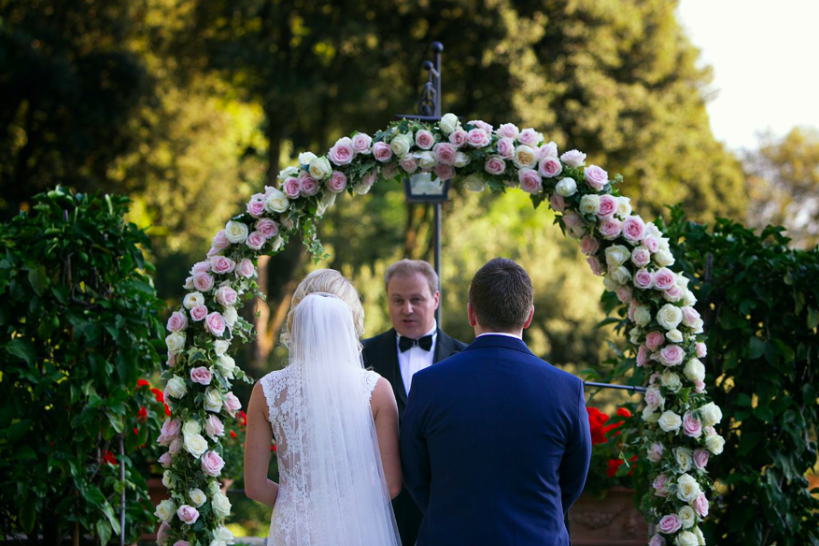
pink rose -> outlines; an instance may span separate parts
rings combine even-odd
[[[357,133],[352,139],[352,146],[355,153],[360,154],[369,155],[371,152],[370,147],[372,142],[372,138],[368,135],[364,133]]]
[[[638,247],[633,250],[631,259],[633,264],[639,267],[643,267],[649,263],[651,258],[651,255],[648,249],[644,247]]]
[[[644,238],[646,229],[645,224],[641,217],[637,216],[628,216],[623,223],[623,234],[626,239],[632,243],[636,243],[640,241]]]
[[[157,530],[157,537],[156,541],[159,546],[163,546],[167,544],[169,537],[168,531],[170,530],[170,526],[166,521],[162,521],[159,526]]]
[[[567,227],[581,227],[583,223],[582,219],[575,211],[570,211],[562,216],[564,223]]]
[[[636,358],[636,363],[637,367],[643,367],[648,363],[648,359],[650,355],[650,353],[645,345],[639,345],[638,352]],[[646,397],[648,400],[648,395]]]
[[[607,172],[601,168],[595,165],[591,165],[591,166],[584,168],[584,177],[589,186],[598,191],[605,187],[608,182],[607,176],[608,176]]]
[[[191,275],[198,273],[207,273],[211,271],[211,264],[209,260],[201,261],[194,264],[191,270]]]
[[[618,298],[621,303],[628,304],[633,298],[632,292],[630,288],[624,285],[621,285],[616,288],[615,292]]]
[[[546,178],[552,178],[558,175],[562,172],[562,166],[558,159],[554,157],[547,157],[540,161],[538,170],[541,175]]]
[[[355,152],[352,141],[349,137],[341,137],[329,151],[328,156],[329,160],[336,165],[347,165],[351,163],[355,155]]]
[[[522,131],[518,137],[518,142],[524,145],[532,147],[537,147],[538,143],[542,139],[542,135],[538,133],[532,128],[527,128]]]
[[[471,146],[475,148],[479,148],[484,147],[489,145],[490,141],[490,137],[483,129],[478,128],[470,130],[467,134],[467,143]]]
[[[382,178],[386,180],[390,180],[394,178],[398,173],[398,166],[394,163],[387,163],[381,167],[381,174]]]
[[[433,147],[433,152],[438,162],[445,165],[453,165],[455,162],[457,151],[453,145],[449,143],[438,143]]]
[[[435,175],[442,181],[448,180],[454,177],[456,173],[454,167],[447,165],[439,164],[435,166],[434,171]]]
[[[655,495],[661,497],[667,497],[669,493],[668,489],[665,486],[666,477],[665,474],[660,474],[655,479],[652,484],[652,486],[655,491]]]
[[[521,189],[531,194],[539,194],[542,190],[542,179],[540,174],[536,171],[532,169],[520,169],[518,173],[518,177]]]
[[[264,211],[264,194],[258,193],[252,196],[250,200],[247,204],[247,212],[253,217],[258,217],[262,215]]]
[[[638,302],[636,300],[632,300],[632,302],[630,302],[627,314],[628,319],[634,321],[634,313],[639,306]]]
[[[172,455],[176,455],[182,449],[183,445],[183,440],[178,437],[171,441],[169,448],[169,453]]]
[[[542,160],[546,158],[553,158],[557,159],[558,155],[558,151],[557,146],[554,142],[550,142],[541,146],[537,149],[536,153],[538,160]],[[561,172],[562,170],[562,164],[561,166]]]
[[[215,298],[217,302],[221,305],[226,307],[235,305],[238,299],[238,295],[236,291],[229,286],[225,285],[217,289],[215,293]]]
[[[702,426],[700,421],[690,413],[686,413],[683,418],[683,433],[687,436],[695,438],[699,438],[702,434]]]
[[[170,468],[170,467],[172,463],[172,457],[170,453],[168,452],[164,452],[159,458],[157,462],[164,468]]]
[[[675,533],[680,530],[682,526],[681,522],[679,518],[676,514],[671,514],[663,517],[660,521],[658,525],[659,531],[665,534],[670,534]]]
[[[654,443],[649,447],[647,457],[650,462],[656,463],[660,461],[664,450],[663,445],[658,443]]]
[[[198,322],[204,320],[208,313],[208,310],[206,306],[202,304],[197,304],[190,310],[190,314],[193,321]]]
[[[309,176],[304,176],[299,179],[299,189],[300,195],[309,197],[317,194],[319,189],[319,184],[313,177]]]
[[[333,193],[341,193],[346,188],[347,182],[347,176],[343,172],[337,171],[333,171],[329,179],[326,184],[329,191]]]
[[[591,236],[586,236],[581,239],[580,244],[580,249],[582,254],[587,255],[591,255],[596,254],[599,248],[599,241]]]
[[[435,143],[435,137],[430,131],[426,130],[420,130],[416,132],[415,138],[415,142],[418,147],[424,150],[430,150]]]
[[[602,222],[598,229],[605,239],[610,240],[614,239],[620,235],[622,226],[620,221],[614,218],[612,218]]]
[[[372,187],[374,183],[377,178],[377,171],[371,170],[364,175],[357,189],[360,194],[365,187],[367,191]],[[362,192],[366,194],[366,191]]]
[[[705,358],[707,355],[707,348],[704,342],[696,342],[695,345],[696,354],[698,358]]]
[[[214,415],[210,415],[205,423],[205,431],[210,437],[214,439],[220,437],[224,435],[224,425],[218,417]]]
[[[653,351],[658,349],[661,345],[662,346],[665,340],[664,336],[661,332],[657,331],[652,331],[647,334],[646,339],[646,344],[649,349]]]
[[[175,542],[173,546],[189,546],[189,541],[179,540]]]
[[[248,247],[254,250],[259,250],[263,247],[267,240],[267,239],[261,232],[257,231],[252,231],[246,239],[245,243]]]
[[[225,464],[221,456],[216,451],[208,451],[201,457],[200,462],[202,471],[207,475],[213,477],[218,477]]]
[[[269,239],[276,236],[278,233],[278,226],[273,220],[267,219],[262,219],[255,223],[255,230],[262,234],[266,239]]]
[[[468,136],[467,132],[463,129],[459,127],[452,132],[449,137],[449,141],[454,147],[458,148],[462,147],[467,142]]]
[[[672,271],[664,267],[655,272],[653,276],[655,287],[660,290],[667,290],[676,283],[676,275]]]
[[[693,391],[695,394],[699,394],[705,392],[705,383],[701,380],[695,380],[694,383],[694,387]]]
[[[157,440],[157,443],[164,446],[168,446],[173,440],[177,438],[181,429],[181,422],[175,419],[166,418],[160,430],[160,434]]]
[[[602,266],[597,258],[592,256],[586,258],[587,263],[591,269],[594,275],[599,275],[604,274],[605,270]]]
[[[233,412],[237,411],[241,409],[242,405],[238,398],[231,392],[228,392],[225,396],[224,404],[228,411]]]
[[[234,271],[235,267],[235,262],[229,258],[219,255],[210,258],[210,263],[212,271],[217,274],[226,274]],[[194,283],[196,282],[194,275]]]
[[[682,290],[680,286],[676,284],[674,284],[664,291],[663,295],[666,300],[670,301],[675,302],[680,300],[683,295]]]
[[[209,385],[212,379],[212,375],[208,368],[202,366],[191,369],[190,373],[190,377],[193,382],[203,385]]]
[[[586,157],[587,155],[575,149],[573,149],[562,154],[560,158],[563,163],[570,167],[579,167],[584,165]]]
[[[608,217],[614,214],[617,206],[616,200],[613,196],[609,195],[604,195],[600,196],[599,209],[597,213],[598,217]]]
[[[708,516],[709,510],[709,504],[707,499],[703,493],[700,493],[694,502],[692,507],[696,513],[699,517],[704,518]]]
[[[701,319],[699,312],[694,308],[690,306],[685,306],[681,308],[683,315],[683,323],[687,326],[691,327]]]
[[[213,312],[206,316],[205,324],[208,331],[212,334],[217,337],[222,337],[225,331],[226,325],[225,321],[221,314],[217,312]]]
[[[653,284],[653,274],[645,268],[640,268],[634,275],[634,285],[638,288],[644,290],[650,289]]]
[[[550,197],[550,207],[556,212],[562,213],[565,209],[565,201],[562,195],[555,193]]]
[[[693,460],[695,465],[697,469],[702,469],[706,468],[709,458],[709,452],[704,449],[696,449],[693,453]]]
[[[511,159],[513,156],[515,147],[514,142],[511,138],[501,138],[496,144],[498,155],[505,159]]]
[[[519,134],[519,129],[516,125],[509,123],[503,124],[498,128],[497,133],[498,137],[513,139],[517,138]]]
[[[178,518],[184,523],[189,525],[193,525],[197,520],[199,516],[197,509],[191,506],[187,505],[183,505],[178,508],[177,513]]]
[[[167,329],[172,332],[174,332],[186,329],[188,323],[187,316],[183,312],[179,311],[174,311],[171,315],[168,320],[167,325]]]
[[[245,258],[238,264],[235,271],[237,276],[245,278],[251,278],[255,276],[255,268],[252,263],[250,259]]]
[[[649,542],[648,546],[666,546],[666,542],[665,539],[658,534],[654,534],[656,535],[653,535]]]
[[[678,345],[672,344],[664,347],[660,352],[660,360],[662,364],[671,367],[680,365],[685,357],[685,351]]]
[[[485,164],[485,171],[493,175],[499,175],[505,172],[506,166],[505,162],[501,156],[497,155],[493,155],[488,158]]]
[[[287,177],[283,183],[281,189],[282,191],[288,198],[293,199],[299,197],[300,193],[300,188],[299,179],[292,177]]]
[[[227,238],[226,234],[224,230],[220,230],[212,239],[211,250],[218,252],[225,249],[229,247],[231,243]]]
[[[476,127],[483,131],[488,135],[491,135],[493,131],[493,126],[481,120],[472,120],[466,124],[471,126]]]
[[[166,361],[166,365],[170,368],[174,367],[176,363],[176,355],[169,354],[167,359]]]
[[[660,374],[655,372],[650,375],[649,380],[649,384],[653,386],[659,383],[660,379]]]
[[[389,161],[392,157],[392,151],[389,145],[383,142],[379,142],[374,145],[372,149],[373,155],[377,160],[383,163]]]
[[[655,238],[650,236],[644,238],[642,242],[648,249],[652,253],[656,253],[659,249],[659,241]]]
[[[411,174],[415,173],[418,168],[418,160],[408,153],[405,157],[400,160],[399,165],[406,173]]]

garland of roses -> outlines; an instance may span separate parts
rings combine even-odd
[[[298,234],[313,256],[324,254],[316,235],[316,224],[339,193],[366,194],[376,181],[422,172],[432,173],[442,181],[460,177],[468,190],[501,192],[516,186],[530,194],[535,206],[547,200],[565,234],[577,240],[588,264],[627,309],[628,355],[648,372],[639,448],[649,461],[653,487],[644,505],[658,532],[650,538],[650,546],[661,546],[672,540],[678,546],[695,546],[705,544],[697,524],[708,515],[708,456],[720,454],[724,441],[713,428],[721,419],[721,410],[707,398],[705,387],[703,322],[693,306],[696,301],[684,276],[669,269],[675,264],[667,240],[655,225],[633,214],[629,199],[620,195],[613,185],[622,181],[619,175],[610,181],[605,170],[595,165],[585,166],[586,155],[574,149],[559,155],[556,145],[531,128],[520,130],[511,123],[496,128],[480,120],[462,124],[454,114],[447,114],[435,125],[409,120],[395,122],[372,137],[361,132],[339,139],[325,156],[300,153],[298,167],[289,167],[279,174],[279,185],[252,196],[244,213],[233,218],[214,238],[206,259],[194,265],[184,287],[188,291],[181,308],[170,316],[166,341],[168,352],[165,395],[171,409],[158,441],[169,449],[160,459],[170,498],[159,505],[155,514],[162,520],[158,533],[159,546],[223,546],[234,539],[223,523],[232,508],[218,481],[223,465],[221,439],[225,431],[221,418],[234,415],[242,405],[230,391],[233,380],[250,381],[229,356],[233,339],[250,340],[253,327],[237,315],[236,307],[257,293],[255,259],[260,255],[278,253],[291,236]]]

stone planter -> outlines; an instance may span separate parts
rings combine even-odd
[[[605,498],[599,499],[583,493],[570,510],[570,533],[572,546],[646,546],[648,538],[647,525],[641,514],[634,508],[632,502],[634,491],[623,487],[614,487],[609,490]]]

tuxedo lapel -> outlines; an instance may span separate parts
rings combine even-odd
[[[437,339],[434,351],[433,364],[437,363],[459,352],[464,347],[463,343],[458,346],[459,342],[456,342],[439,328],[437,330]]]
[[[384,368],[383,376],[387,378],[393,388],[396,399],[401,407],[406,406],[407,400],[406,390],[404,386],[399,364],[396,342],[396,333],[393,328],[383,335],[378,353]]]

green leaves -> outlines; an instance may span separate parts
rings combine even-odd
[[[32,343],[21,338],[16,338],[9,343],[6,347],[7,352],[25,361],[29,366],[33,366],[36,361],[36,351]]]

